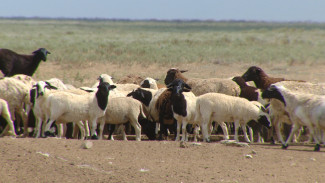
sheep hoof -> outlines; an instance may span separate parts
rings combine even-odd
[[[98,140],[98,136],[96,135],[94,135],[90,137],[92,138],[90,139],[94,140]]]
[[[270,140],[272,145],[276,144],[275,143],[275,141],[273,137],[272,136]]]
[[[320,151],[320,145],[318,144],[316,144],[314,150],[315,151]]]
[[[54,133],[49,132],[51,131],[47,131],[44,133],[45,137],[55,137]]]
[[[287,149],[288,148],[288,144],[282,144],[282,149]]]

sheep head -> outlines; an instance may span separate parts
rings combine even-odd
[[[192,88],[181,79],[177,79],[179,78],[176,79],[171,83],[167,86],[168,90],[177,95],[179,95],[183,92],[189,92]]]
[[[256,79],[260,78],[261,75],[265,75],[264,71],[260,68],[256,66],[253,66],[249,68],[242,76],[242,77],[246,82],[249,81],[256,81]]]
[[[273,99],[271,98],[277,99],[284,103],[285,107],[286,105],[286,103],[282,94],[281,93],[281,88],[279,88],[275,85],[271,84],[273,85],[270,85],[270,87],[262,93],[262,97],[263,99],[267,98],[268,99]]]
[[[185,81],[186,83],[187,79],[188,78],[186,78],[181,74],[188,71],[186,70],[180,70],[176,68],[172,68],[168,70],[167,73],[167,74],[164,81],[166,85],[168,85],[172,82],[177,78],[179,78]]]
[[[51,54],[49,51],[44,48],[40,48],[32,53],[34,54],[34,55],[41,60],[43,60],[45,62],[47,58],[47,54]]]

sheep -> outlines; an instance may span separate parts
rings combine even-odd
[[[186,72],[188,70],[181,70],[174,68],[172,68],[167,71],[167,74],[164,81],[166,85],[167,85],[177,78],[181,79],[185,82],[192,88],[192,92],[197,96],[207,93],[211,92],[222,93],[233,96],[239,96],[240,90],[239,86],[233,81],[230,79],[213,78],[207,79],[187,79],[182,73]]]
[[[292,91],[296,92],[314,94],[321,95],[325,95],[325,85],[323,84],[317,84],[308,82],[292,81],[284,81],[276,83],[275,84],[283,86]],[[292,125],[293,123],[290,119],[283,103],[278,100],[274,99],[270,99],[270,113],[279,114],[277,115],[273,115],[276,117],[272,122],[275,128],[279,141],[284,145],[284,141],[279,128],[280,122],[283,122],[287,124]],[[312,140],[310,135],[309,140],[309,141]]]
[[[278,78],[270,77],[259,67],[255,66],[251,66],[242,76],[242,77],[246,82],[249,81],[253,81],[256,87],[262,90],[263,91],[267,89],[271,84],[282,81],[283,81],[287,80],[283,78]]]
[[[167,138],[168,136],[167,132],[167,128],[172,131],[176,132],[176,125],[171,106],[171,100],[170,100],[172,92],[166,89],[167,88],[162,88],[157,91],[154,97],[151,101],[149,105],[149,116],[153,121],[158,122],[160,126],[159,139],[160,140],[164,139],[163,138],[163,133]]]
[[[246,82],[248,81],[252,81],[254,82],[256,87],[259,88],[262,92],[268,88],[271,84],[283,81],[291,81],[284,78],[277,78],[268,76],[260,67],[255,66],[251,66],[242,76],[242,77]],[[278,133],[280,131],[279,126],[280,125],[279,121],[284,122],[286,123],[284,124],[291,124],[290,120],[286,113],[284,112],[283,108],[278,108],[276,107],[282,104],[277,103],[277,101],[274,102],[274,100],[270,100],[271,116],[273,125],[276,131],[278,138],[281,142],[283,142],[282,135]],[[274,140],[272,136],[271,139],[272,143],[274,143]],[[303,82],[305,81],[298,80],[295,82]]]
[[[123,124],[129,121],[134,128],[135,130],[136,135],[136,139],[137,141],[141,141],[141,126],[138,122],[138,118],[140,114],[143,118],[146,115],[143,113],[142,104],[141,102],[135,99],[128,97],[117,97],[115,98],[111,98],[107,106],[106,112],[104,116],[98,119],[98,123],[100,123],[100,128],[99,139],[102,139],[103,129],[105,123],[108,124]],[[123,136],[126,141],[125,133],[124,131]]]
[[[15,52],[11,50],[7,49],[0,49],[0,70],[3,72],[4,76],[8,76],[6,77],[12,76],[16,74],[24,74],[30,76],[32,76],[38,67],[40,63],[41,60],[46,61],[47,59],[47,54],[50,54],[50,52],[44,48],[39,48],[38,50],[34,51],[32,55],[24,55],[18,54]]]
[[[11,119],[11,118],[8,105],[7,101],[4,100],[0,98],[0,116],[6,121],[9,126],[10,131],[8,131],[10,135],[15,136],[16,136],[14,125],[12,120]],[[0,136],[3,136],[4,134],[3,132]]]
[[[231,121],[235,121],[235,140],[238,141],[238,130],[240,124],[244,132],[245,141],[250,142],[247,136],[246,129],[246,125],[249,121],[254,120],[259,123],[269,128],[271,126],[268,114],[262,110],[262,109],[246,99],[227,95],[219,93],[208,93],[198,97],[197,100],[196,107],[197,115],[195,120],[201,122],[203,137],[204,141],[209,141],[208,132],[208,126],[214,121],[218,122]]]
[[[49,94],[45,102],[49,109],[48,113],[48,118],[49,120],[46,126],[46,133],[50,135],[49,129],[53,122],[57,120],[64,123],[69,122],[76,122],[81,130],[81,139],[83,139],[85,135],[83,124],[80,122],[86,120],[91,121],[92,126],[91,131],[91,135],[93,139],[97,138],[96,128],[97,126],[97,118],[104,116],[107,106],[108,101],[109,91],[117,87],[114,85],[110,85],[109,83],[103,82],[98,85],[98,89],[96,93],[90,93],[87,95],[78,95],[71,93],[62,91]]]
[[[242,77],[238,76],[237,76],[232,79],[232,80],[236,82],[239,85],[240,89],[240,93],[239,97],[245,98],[249,100],[250,101],[256,101],[258,102],[257,105],[267,105],[267,103],[266,101],[262,99],[260,90],[258,88],[251,86],[247,85],[245,81]],[[251,122],[247,124],[251,127],[252,127],[254,132],[256,131],[258,135],[258,139],[257,142],[262,142],[265,140],[261,137],[262,129],[263,131],[263,127],[261,124],[253,122]],[[251,140],[253,140],[252,138]]]
[[[191,87],[186,84],[183,80],[179,79],[175,79],[174,81],[167,86],[169,92],[170,90],[171,92],[171,97],[170,99],[174,118],[177,120],[177,131],[176,140],[177,142],[180,138],[180,128],[182,124],[182,139],[180,140],[184,141],[188,139],[186,129],[187,124],[198,124],[196,123],[198,122],[194,121],[196,113],[195,108],[196,110],[195,104],[196,106],[196,97],[191,91],[190,93]],[[198,134],[195,134],[194,141],[198,141],[196,135]]]
[[[8,102],[9,109],[12,120],[15,121],[15,113],[16,113],[23,118],[22,119],[24,126],[24,137],[28,135],[27,125],[27,121],[28,111],[24,109],[24,104],[28,110],[30,105],[30,101],[29,94],[30,86],[25,84],[21,81],[10,77],[0,78],[0,97]],[[4,131],[8,130],[7,126]]]
[[[288,142],[290,142],[293,135],[301,126],[307,126],[309,130],[310,134],[314,139],[316,143],[314,151],[320,151],[320,139],[315,133],[315,129],[325,129],[325,115],[324,117],[325,109],[325,96],[321,95],[310,94],[302,93],[291,91],[279,83],[277,84],[273,84],[266,90],[262,94],[262,98],[272,98],[276,99],[280,101],[284,104],[286,110],[289,114],[290,119],[294,122],[292,132],[285,143],[281,145],[285,150],[288,146]]]
[[[31,88],[33,85],[37,83],[37,81],[35,80],[30,76],[22,74],[17,74],[13,76],[10,78],[14,78],[20,80],[27,85],[30,85]]]
[[[155,79],[148,77],[146,78],[142,81],[141,80],[140,86],[143,88],[148,88],[158,90],[158,87]]]
[[[251,86],[247,85],[245,81],[242,77],[238,76],[237,76],[232,79],[232,80],[237,83],[240,88],[240,92],[239,97],[245,98],[249,100],[250,101],[257,101],[264,105],[268,104],[267,103],[266,101],[262,99],[260,90],[258,88]]]
[[[144,130],[147,134],[147,135],[150,140],[155,140],[156,138],[154,134],[153,136],[153,130],[155,130],[155,134],[158,134],[158,130],[159,126],[158,123],[153,123],[156,122],[155,118],[152,116],[159,116],[154,114],[156,113],[154,112],[158,112],[154,109],[149,108],[152,107],[154,108],[154,102],[150,102],[153,100],[156,101],[156,99],[154,99],[154,97],[158,91],[158,90],[151,89],[145,88],[139,88],[135,90],[134,90],[127,95],[128,96],[140,101],[143,104],[144,108],[143,107],[145,115],[149,118],[149,122],[146,123],[144,127],[143,123],[141,126],[145,129]],[[166,89],[162,89],[158,92],[160,93]],[[154,129],[153,124],[156,124],[156,126]]]

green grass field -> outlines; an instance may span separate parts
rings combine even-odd
[[[325,63],[325,24],[309,23],[277,23],[255,22],[182,22],[176,21],[172,22],[138,21],[71,20],[15,19],[0,19],[0,47],[11,49],[19,53],[29,54],[40,47],[44,47],[53,53],[49,57],[49,62],[68,67],[72,64],[81,66],[86,62],[90,63],[113,64],[121,65],[128,64],[135,64],[146,65],[151,64],[172,66],[176,64],[197,63],[263,63],[267,62],[276,63],[282,62],[289,65],[297,63],[304,64]],[[84,77],[79,75],[75,77]]]

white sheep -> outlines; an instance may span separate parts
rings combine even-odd
[[[131,83],[123,84],[119,84],[115,83],[112,81],[112,77],[106,74],[101,74],[98,78],[99,82],[107,82],[112,85],[114,84],[116,86],[116,90],[120,91],[124,91],[129,93],[130,92],[135,89],[139,88],[140,86],[136,84],[129,84]],[[95,85],[97,84],[98,86],[97,82]]]
[[[2,99],[0,99],[0,116],[6,120],[7,124],[8,126],[9,124],[9,129],[11,129],[7,132],[11,135],[16,136],[15,129],[13,124],[13,120],[12,122],[11,118],[8,105],[7,101],[6,101]],[[0,136],[4,136],[5,135],[5,131],[3,131]]]
[[[263,92],[262,97],[265,98],[271,98],[279,100],[284,104],[285,111],[287,111],[291,120],[293,123],[293,127],[292,132],[285,143],[281,146],[284,148],[288,148],[288,142],[290,142],[292,138],[294,133],[302,126],[307,126],[309,130],[310,134],[314,139],[316,143],[314,151],[320,151],[320,138],[315,133],[315,129],[319,129],[321,130],[325,129],[325,115],[324,117],[325,109],[325,96],[321,95],[309,94],[291,91],[279,83],[271,85],[267,90]]]
[[[102,139],[103,129],[105,124],[123,124],[128,122],[128,120],[133,127],[134,127],[136,135],[136,140],[139,141],[141,140],[141,126],[138,122],[138,118],[140,114],[143,117],[145,117],[145,113],[144,115],[143,110],[142,104],[141,102],[135,99],[128,97],[115,97],[117,98],[113,98],[109,99],[109,103],[108,103],[106,111],[105,116],[98,119],[98,123],[100,123],[100,130],[99,139]],[[126,140],[125,133],[123,130],[123,136],[124,140]]]
[[[90,93],[87,95],[79,95],[68,92],[62,91],[49,94],[45,102],[49,109],[48,113],[47,111],[49,121],[46,126],[46,131],[48,131],[53,122],[57,120],[64,123],[71,122],[75,122],[79,127],[81,131],[81,138],[84,139],[85,135],[83,124],[81,121],[87,120],[91,122],[91,134],[92,138],[96,138],[97,136],[96,130],[97,126],[97,118],[104,116],[107,107],[109,92],[109,90],[113,89],[117,86],[104,82],[99,84],[98,89],[96,93]]]
[[[238,129],[240,124],[244,132],[245,141],[250,142],[247,136],[246,129],[246,125],[249,121],[254,120],[258,122],[267,127],[270,127],[270,122],[268,114],[251,102],[246,99],[227,95],[219,93],[208,93],[203,95],[202,95],[197,98],[196,109],[198,113],[197,116],[196,121],[201,121],[202,126],[202,130],[204,141],[209,141],[208,132],[208,126],[214,121],[219,123],[226,121],[235,121],[235,140],[238,141]]]
[[[291,125],[294,123],[290,119],[283,103],[276,99],[271,99],[270,102],[270,115],[272,120],[272,124],[273,124],[279,141],[283,144],[285,143],[285,142],[280,131],[280,127],[281,123],[285,123]],[[292,81],[282,81],[277,83],[276,84],[276,85],[283,86],[291,91],[293,91],[303,93],[307,93],[321,95],[325,95],[325,85],[323,84],[317,84],[308,82]]]
[[[9,109],[12,120],[15,121],[15,113],[16,113],[22,117],[22,119],[24,126],[24,136],[28,136],[28,129],[27,131],[28,126],[27,121],[28,114],[28,110],[24,110],[24,109],[29,109],[30,103],[30,99],[29,94],[30,86],[25,84],[21,81],[17,79],[13,78],[6,77],[1,79],[0,80],[0,97],[8,102]],[[9,129],[6,127],[4,131],[6,132]],[[24,107],[25,104],[25,108]]]

